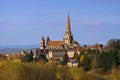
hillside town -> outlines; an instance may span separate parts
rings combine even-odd
[[[120,80],[120,0],[0,0],[0,80]]]
[[[71,27],[70,22],[70,18],[69,13],[68,13],[65,33],[62,40],[52,40],[49,36],[45,38],[44,36],[41,37],[40,42],[40,47],[38,48],[33,49],[29,50],[23,50],[19,53],[15,54],[8,54],[0,53],[0,73],[3,75],[0,75],[0,80],[119,80],[120,78],[119,74],[120,72],[120,39],[110,39],[107,43],[107,45],[100,44],[98,43],[94,43],[94,45],[85,45],[81,46],[77,40],[75,39],[74,38]]]
[[[90,50],[91,51],[95,52],[93,51],[98,50],[101,52],[105,49],[105,46],[102,44],[95,43],[95,44],[91,46],[87,45],[81,46],[78,41],[74,39],[74,37],[72,33],[70,21],[70,17],[68,12],[68,14],[66,24],[66,28],[65,33],[63,37],[63,40],[59,41],[57,40],[55,41],[51,40],[49,36],[45,39],[44,36],[41,37],[40,42],[40,48],[32,50],[26,51],[21,51],[20,53],[16,54],[6,54],[5,56],[8,60],[13,59],[14,59],[18,58],[22,60],[22,58],[23,60],[25,56],[30,55],[31,55],[31,60],[32,58],[34,62],[39,61],[39,57],[40,55],[44,55],[46,59],[47,60],[49,61],[47,62],[56,61],[60,61],[62,62],[65,55],[66,53],[68,57],[67,65],[71,67],[73,66],[76,67],[78,66],[79,62],[76,58],[75,60],[75,54],[79,55],[83,52],[85,52],[85,54],[89,54]]]

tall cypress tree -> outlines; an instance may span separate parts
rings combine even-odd
[[[63,65],[66,65],[69,60],[68,54],[66,53],[65,52],[63,59]]]

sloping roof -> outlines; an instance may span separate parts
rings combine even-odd
[[[72,41],[72,44],[76,44],[78,45],[80,44],[76,41]]]
[[[63,41],[49,41],[47,44],[47,46],[61,46],[63,43]]]
[[[86,46],[88,47],[83,47],[83,49],[90,49],[94,50],[96,48],[93,46]]]

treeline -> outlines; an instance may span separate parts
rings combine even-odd
[[[20,59],[4,60],[4,57],[1,58],[0,67],[0,80],[120,80],[120,40],[118,39],[112,39],[108,41],[108,42],[103,51],[99,50],[97,45],[95,45],[96,49],[94,50],[82,50],[80,54],[76,53],[74,55],[74,59],[79,62],[78,67],[67,67],[68,57],[68,55],[66,54],[64,55],[62,63],[61,61],[54,62],[49,62],[44,54],[40,54],[37,59],[33,57],[33,53],[31,52]]]
[[[60,65],[57,63],[43,63],[39,62],[35,63],[36,62],[28,63],[24,63],[19,60],[13,60],[9,61],[4,61],[0,62],[0,80],[115,80],[113,79],[118,80],[120,79],[120,71],[116,72],[118,73],[112,72],[111,75],[100,75],[93,72],[92,70],[87,72],[81,67],[82,68],[74,67],[68,67]]]
[[[83,53],[79,55],[81,56],[78,55],[79,59],[78,57],[79,61],[79,63],[78,67],[83,67],[85,71],[87,71],[91,70],[91,69],[96,71],[97,72],[101,74],[103,73],[103,74],[108,72],[111,71],[112,68],[117,69],[119,69],[120,63],[120,55],[118,51],[111,51],[107,52],[103,51],[102,52],[98,52],[94,53],[88,52],[86,55],[85,52],[81,52]]]
[[[88,74],[86,72],[85,73],[83,69],[79,68],[70,68],[60,65],[59,65],[56,63],[46,63],[46,64],[38,62],[37,63],[31,62],[33,63],[23,63],[18,60],[13,60],[9,61],[4,61],[0,62],[0,80],[97,80],[95,79],[100,80],[104,80],[104,78],[99,76],[96,76]]]
[[[106,46],[105,46],[103,50],[100,50],[98,44],[93,45],[95,46],[95,50],[89,50],[91,49],[85,50],[83,50],[79,53],[81,54],[75,53],[74,56],[74,60],[75,60],[79,63],[78,66],[79,67],[81,67],[86,71],[94,70],[97,74],[98,73],[102,74],[109,73],[113,68],[117,70],[118,68],[119,70],[120,62],[120,39],[112,39],[108,41]],[[38,58],[37,56],[37,60],[36,58],[33,58],[33,54],[31,51],[30,54],[26,54],[21,60],[23,62],[33,62],[42,61],[46,63],[48,61],[45,55],[44,54],[40,54]],[[69,60],[67,53],[66,52],[63,58],[63,61],[59,61],[59,65],[60,64],[64,66],[66,66]]]
[[[95,50],[91,50],[83,51],[80,53],[80,55],[75,54],[74,58],[78,60],[79,62],[79,67],[83,67],[85,71],[93,70],[98,73],[102,74],[111,72],[111,71],[113,68],[117,70],[120,69],[120,40],[118,39],[112,39],[108,41],[106,47],[105,46],[104,50],[99,50],[97,46],[96,45],[96,49]]]

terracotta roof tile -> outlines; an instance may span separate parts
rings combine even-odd
[[[61,46],[63,43],[63,41],[49,41],[47,44],[47,46]]]

